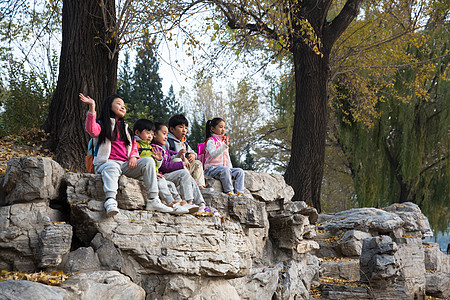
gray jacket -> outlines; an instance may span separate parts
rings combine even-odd
[[[188,141],[183,142],[183,143],[171,133],[169,131],[168,135],[168,139],[164,146],[162,147],[166,150],[172,150],[178,152],[182,149],[184,149],[186,150],[188,154],[194,154],[196,158],[197,156],[197,155],[195,151],[191,148],[187,142]]]

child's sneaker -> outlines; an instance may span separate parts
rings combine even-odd
[[[230,196],[234,194],[232,192],[228,192],[226,193],[225,194]]]
[[[202,190],[206,191],[207,192],[212,192],[215,190],[212,188],[208,188],[200,184],[198,184],[199,189]]]
[[[169,212],[172,214],[176,214],[179,215],[189,213],[189,211],[187,207],[183,206],[179,203],[175,203],[172,207],[173,208],[173,212]]]
[[[198,212],[199,208],[199,206],[191,203],[188,203],[181,206],[187,208],[190,214],[192,214]]]
[[[118,206],[118,204],[116,200],[112,198],[110,198],[104,203],[104,207],[106,211],[106,215],[109,217],[115,216],[115,215],[119,213]]]
[[[237,191],[236,196],[243,196],[244,194],[240,192],[238,192]]]
[[[153,199],[148,199],[146,205],[146,210],[150,211],[169,212],[169,213],[174,211],[173,210],[172,208],[167,206],[162,203],[161,202],[159,198],[155,198]]]

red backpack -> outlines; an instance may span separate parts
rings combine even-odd
[[[206,142],[200,143],[198,145],[197,160],[201,161],[203,165],[205,163],[205,159],[206,147],[207,142],[209,139],[213,139],[216,144],[218,141],[216,137],[213,136],[209,138],[205,141]]]

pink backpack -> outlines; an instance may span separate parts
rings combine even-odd
[[[218,141],[215,136],[214,138],[213,136],[209,138],[205,141],[206,142],[200,143],[198,145],[197,160],[201,161],[203,165],[205,163],[206,145],[208,140],[212,138],[215,142],[216,144]]]

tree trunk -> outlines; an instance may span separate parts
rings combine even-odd
[[[113,94],[117,88],[117,75],[118,53],[110,50],[98,41],[107,40],[110,33],[105,27],[105,23],[103,19],[102,8],[99,1],[83,0],[64,0],[63,5],[62,28],[62,44],[58,80],[56,89],[49,108],[49,114],[44,128],[50,135],[48,145],[55,154],[55,159],[64,167],[70,170],[79,171],[85,170],[84,158],[89,138],[84,129],[84,124],[88,107],[79,100],[78,94],[81,92],[94,98],[97,104],[97,113],[102,101],[106,96]],[[111,12],[110,16],[115,16],[114,5],[114,0],[106,0],[103,7]],[[110,49],[114,48],[115,39],[110,39]]]
[[[303,43],[298,43],[293,49],[296,89],[296,102],[291,152],[290,160],[285,175],[286,182],[290,185],[294,187],[295,194],[293,200],[304,201],[321,212],[320,195],[323,173],[325,153],[325,143],[328,111],[327,106],[328,53],[324,53],[323,57],[314,53],[308,46]]]

